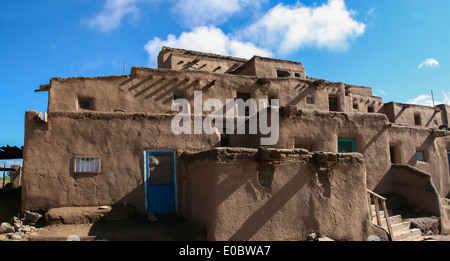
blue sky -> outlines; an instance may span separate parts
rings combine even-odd
[[[0,33],[1,37],[0,82],[1,101],[0,106],[3,116],[0,132],[0,146],[22,146],[24,135],[24,115],[27,110],[47,111],[47,93],[35,93],[34,90],[54,77],[91,76],[115,75],[123,73],[125,61],[127,75],[132,66],[156,67],[156,54],[163,45],[249,58],[254,54],[302,62],[305,68],[307,76],[345,83],[372,87],[375,95],[382,97],[384,102],[390,101],[431,104],[430,94],[432,89],[436,103],[450,103],[450,32],[450,0],[309,0],[295,1],[239,0],[216,1],[206,0],[38,0],[22,0],[18,1],[1,1],[0,6]]]

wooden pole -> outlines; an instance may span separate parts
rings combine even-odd
[[[4,170],[3,173],[3,184],[2,188],[6,187],[5,186],[5,176],[6,170]],[[6,169],[6,162],[4,162],[4,169]]]

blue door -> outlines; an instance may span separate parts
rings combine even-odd
[[[146,197],[147,195],[146,205],[147,211],[150,211],[154,214],[167,214],[176,213],[177,208],[176,195],[176,189],[175,160],[176,156],[175,151],[145,151],[145,165],[146,169],[145,171]]]

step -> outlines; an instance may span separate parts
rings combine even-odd
[[[421,236],[422,234],[420,229],[418,228],[414,228],[404,231],[394,232],[393,235],[393,240],[396,241],[404,241],[409,239],[410,238],[416,238]]]
[[[396,215],[394,216],[390,216],[389,218],[391,225],[391,226],[395,224],[400,223],[403,221],[401,215]],[[387,226],[386,221],[385,217],[381,218],[381,226]],[[372,221],[373,223],[378,225],[377,223],[377,219],[376,217],[372,217]]]

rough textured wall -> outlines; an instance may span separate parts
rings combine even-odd
[[[368,114],[354,113],[331,113],[318,111],[304,110],[299,112],[294,116],[280,118],[280,139],[277,148],[305,148],[311,151],[324,151],[337,153],[338,149],[338,139],[354,139],[355,143],[355,151],[364,155],[367,172],[367,180],[368,188],[377,192],[382,193],[391,191],[391,180],[388,174],[390,166],[388,132],[386,125],[388,121],[385,115],[373,113]]]
[[[370,232],[370,226],[366,193],[366,175],[363,157],[359,154],[327,154],[321,153],[311,154],[303,150],[275,150],[227,149],[223,148],[194,154],[186,154],[182,156],[185,171],[184,176],[188,181],[191,206],[190,205],[189,219],[205,224],[208,232],[208,240],[232,240],[236,241],[259,240],[305,240],[310,233],[314,232],[339,240],[365,240]]]
[[[393,191],[406,197],[410,206],[415,207],[427,212],[440,216],[441,212],[440,207],[440,199],[439,194],[432,182],[431,175],[408,165],[392,165],[393,179]]]
[[[129,76],[87,77],[68,78],[64,79],[58,78],[53,78],[49,86],[49,106],[48,111],[78,111],[78,99],[93,99],[93,111],[112,112],[119,108],[129,113],[141,112],[154,113],[172,113],[171,108],[175,93],[190,101],[193,108],[194,91],[202,91],[203,102],[210,98],[219,99],[225,107],[226,99],[235,99],[239,93],[249,94],[252,99],[258,99],[278,98],[280,106],[289,105],[304,109],[329,110],[329,97],[338,98],[338,111],[354,112],[353,101],[358,97],[359,106],[357,111],[366,111],[368,106],[375,105],[375,112],[379,109],[377,97],[371,96],[366,97],[357,94],[346,96],[346,84],[319,80],[290,77],[276,78],[261,78],[250,76],[210,73],[200,71],[156,69],[133,67]]]
[[[144,176],[144,150],[154,149],[175,150],[180,153],[183,149],[196,150],[203,150],[208,149],[219,140],[213,135],[174,135],[171,130],[172,115],[156,115],[90,112],[92,113],[62,112],[53,112],[48,114],[48,123],[35,121],[37,113],[29,110],[26,114],[25,125],[25,136],[22,189],[23,197],[23,210],[45,209],[57,207],[72,206],[93,206],[119,204],[124,200],[133,205],[141,212],[145,212],[145,197],[143,180]],[[101,156],[101,174],[86,174],[74,173],[74,156]]]
[[[425,127],[432,128],[439,127],[442,123],[442,118],[441,114],[440,109],[432,107],[422,106],[418,105],[395,103],[396,102],[391,102],[386,104],[384,110],[386,114],[389,118],[390,122],[399,124],[424,126]]]
[[[389,144],[395,148],[395,153],[396,163],[401,164],[407,164],[415,167],[431,175],[433,183],[441,196],[445,197],[448,193],[450,189],[449,170],[447,158],[447,151],[450,147],[450,137],[435,137],[430,129],[418,126],[407,126],[394,124],[389,130]],[[418,151],[423,152],[424,158],[425,161],[418,161],[416,155]]]

